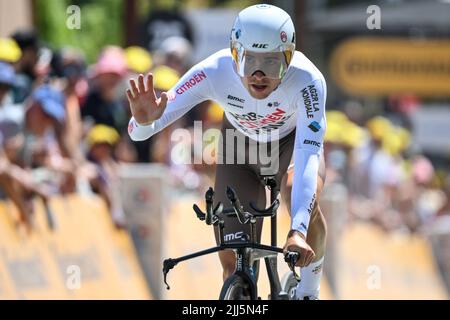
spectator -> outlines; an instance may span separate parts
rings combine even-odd
[[[10,38],[0,38],[0,61],[6,62],[12,64],[16,63],[20,58],[22,56],[22,52],[20,48],[14,40]]]
[[[17,79],[17,84],[14,90],[14,102],[21,103],[31,94],[35,82],[37,82],[37,66],[39,59],[39,55],[40,45],[39,40],[35,32],[31,30],[22,30],[14,33],[12,37],[21,49],[22,54],[16,65],[16,71],[18,72]]]
[[[0,197],[4,199],[6,195],[17,206],[19,216],[18,219],[19,224],[24,226],[29,233],[31,230],[31,215],[33,212],[33,205],[30,197],[36,194],[46,200],[48,194],[43,186],[35,184],[30,173],[22,169],[18,164],[19,162],[18,155],[23,143],[22,129],[23,115],[22,108],[12,105],[9,103],[5,103],[6,97],[11,89],[15,84],[15,74],[12,66],[0,61]]]
[[[52,63],[53,73],[57,76],[60,81],[60,86],[65,97],[65,107],[66,111],[65,128],[64,136],[70,157],[80,164],[85,160],[80,147],[83,135],[83,124],[81,120],[80,101],[87,90],[87,83],[85,77],[86,66],[83,54],[77,50],[72,48],[65,48],[55,54]]]
[[[88,150],[88,159],[94,163],[97,169],[96,175],[90,179],[93,190],[98,193],[104,200],[106,204],[116,227],[121,228],[125,228],[125,217],[122,205],[119,187],[120,182],[117,174],[118,164],[113,157],[113,150],[119,141],[120,137],[117,131],[111,127],[100,124],[93,127],[88,134],[87,138]]]
[[[0,120],[10,120],[22,125],[24,115],[24,111],[22,105],[13,103],[12,94],[12,90],[16,84],[17,80],[16,75],[12,66],[4,62],[0,62]]]
[[[82,106],[81,112],[83,120],[89,119],[95,124],[103,124],[115,128],[118,132],[122,132],[127,126],[127,112],[121,102],[122,96],[118,96],[116,89],[127,72],[127,67],[124,53],[121,48],[112,46],[104,49],[99,58],[92,71],[92,85],[85,102]]]
[[[93,67],[92,72],[92,84],[91,89],[81,109],[82,117],[87,127],[97,124],[103,124],[112,127],[120,134],[125,133],[128,125],[128,110],[125,104],[124,90],[120,86],[124,76],[128,73],[128,68],[124,51],[119,47],[109,46],[103,50],[97,62]],[[134,162],[136,159],[136,153],[127,135],[123,135],[115,150],[117,158],[125,162]]]
[[[411,177],[415,186],[415,194],[413,199],[414,203],[414,216],[416,224],[416,228],[431,221],[435,216],[445,201],[445,195],[444,191],[436,189],[433,185],[433,179],[435,176],[435,171],[434,167],[429,159],[422,155],[418,155],[412,159]]]
[[[36,89],[32,95],[27,109],[25,115],[25,129],[27,133],[26,146],[26,163],[30,168],[44,167],[51,172],[56,172],[60,175],[50,175],[58,191],[64,193],[74,192],[76,187],[76,171],[77,165],[70,156],[65,137],[65,124],[66,114],[64,104],[65,103],[63,94],[49,85],[45,85]]]
[[[149,52],[145,49],[141,47],[135,46],[130,46],[125,49],[125,53],[126,61],[128,68],[131,73],[138,74],[144,74],[151,70],[153,65],[153,61],[151,56]]]
[[[193,50],[192,46],[188,40],[182,37],[177,36],[173,36],[164,40],[161,44],[159,48],[155,53],[158,66],[159,65],[165,65],[175,70],[180,75],[185,73],[189,69],[192,64],[192,56]]]
[[[443,189],[444,189],[445,198],[436,214],[436,217],[441,217],[445,216],[450,217],[450,176],[446,176],[448,177],[445,180]]]

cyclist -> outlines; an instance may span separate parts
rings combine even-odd
[[[145,82],[142,74],[137,80],[131,79],[127,94],[132,114],[128,127],[130,137],[134,140],[145,140],[175,121],[196,105],[205,100],[214,100],[224,108],[222,133],[219,143],[219,159],[227,159],[216,163],[215,200],[228,204],[225,192],[227,185],[235,188],[245,210],[250,210],[247,203],[254,199],[261,208],[266,206],[265,188],[260,179],[261,175],[274,175],[279,185],[288,168],[292,155],[294,159],[294,178],[291,197],[291,227],[283,250],[297,251],[301,254],[297,264],[301,269],[302,280],[298,285],[296,293],[298,299],[318,299],[325,250],[326,228],[325,220],[318,204],[325,178],[325,166],[323,158],[323,139],[326,126],[325,113],[326,85],[323,75],[305,55],[295,50],[295,29],[290,16],[280,8],[263,4],[248,7],[238,14],[230,34],[230,48],[221,50],[192,67],[173,88],[157,97],[153,90],[153,77],[150,73]],[[234,240],[249,233],[249,226],[240,224],[235,218],[225,222],[225,239]],[[219,253],[224,280],[234,272],[236,259],[233,251],[226,250]],[[270,165],[261,156],[254,160],[255,150],[270,150]],[[259,240],[262,232],[262,218],[257,226]],[[233,142],[245,137],[245,144],[239,146]],[[216,242],[219,234],[215,229]],[[229,130],[235,132],[230,138]]]

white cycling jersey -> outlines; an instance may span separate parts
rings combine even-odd
[[[206,100],[213,100],[223,107],[225,116],[235,128],[252,139],[262,142],[275,136],[269,133],[277,130],[280,139],[288,135],[292,130],[296,129],[294,152],[294,178],[292,192],[292,210],[291,228],[297,230],[306,235],[315,198],[319,161],[326,124],[325,114],[326,84],[324,77],[311,61],[297,50],[286,74],[277,88],[266,99],[255,99],[247,91],[238,75],[229,49],[219,51],[192,67],[168,93],[169,101],[162,117],[149,126],[141,126],[132,117],[129,123],[128,131],[132,141],[144,140],[155,134],[178,119],[199,103]]]

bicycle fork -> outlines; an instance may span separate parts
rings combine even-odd
[[[236,252],[236,269],[234,273],[238,274],[246,280],[250,287],[249,289],[252,297],[258,298],[257,286],[256,281],[256,274],[250,272],[251,267],[250,260],[249,248],[238,248]],[[248,275],[252,274],[252,276]]]

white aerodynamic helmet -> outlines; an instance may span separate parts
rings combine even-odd
[[[295,29],[291,17],[283,10],[275,6],[264,4],[260,4],[251,6],[243,10],[238,14],[231,32],[230,39],[230,48],[236,67],[238,74],[243,77],[252,75],[257,71],[261,71],[268,77],[277,79],[281,79],[285,74],[291,62],[295,49]]]

